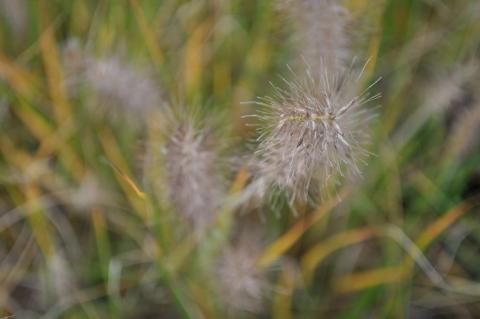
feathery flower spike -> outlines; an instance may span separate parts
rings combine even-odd
[[[287,192],[291,204],[297,199],[308,200],[311,191],[321,189],[331,178],[348,175],[360,175],[359,163],[365,159],[368,153],[363,147],[368,138],[368,123],[376,115],[371,110],[362,107],[367,103],[378,98],[379,94],[371,96],[367,91],[379,81],[377,80],[357,96],[356,89],[363,70],[356,75],[352,70],[339,77],[324,71],[321,80],[316,80],[307,68],[305,77],[291,81],[284,80],[287,89],[282,89],[274,86],[275,93],[273,97],[260,98],[255,103],[262,107],[258,114],[252,116],[259,118],[262,125],[259,129],[258,145],[254,162],[258,185],[267,190],[272,186]]]
[[[220,207],[223,196],[223,180],[219,172],[220,168],[218,155],[210,140],[208,130],[196,128],[190,121],[185,121],[174,129],[165,148],[165,165],[167,180],[167,184],[171,200],[179,213],[192,224],[195,231],[202,231],[211,223]]]

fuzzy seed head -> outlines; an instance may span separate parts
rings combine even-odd
[[[280,8],[287,12],[292,23],[296,27],[294,40],[297,51],[306,64],[310,66],[312,70],[320,70],[327,67],[329,72],[337,72],[346,69],[350,60],[349,39],[346,32],[348,12],[335,0],[280,0]],[[318,77],[320,73],[314,73],[313,76]]]
[[[75,288],[74,280],[74,276],[71,270],[71,268],[63,254],[56,253],[49,257],[47,265],[48,267],[48,277],[47,275],[48,284],[53,291],[56,298],[62,300],[68,297],[70,292]]]
[[[479,142],[478,138],[480,131],[480,105],[478,102],[469,109],[462,112],[458,117],[453,126],[452,131],[450,134],[447,148],[453,158],[458,161],[464,160],[470,153],[478,148]]]
[[[100,100],[105,103],[111,105],[115,105],[130,113],[134,113],[138,112],[143,113],[161,105],[162,101],[157,85],[148,74],[127,63],[124,63],[119,59],[111,57],[100,59],[89,59],[86,64],[85,77],[88,86],[93,89]]]
[[[165,149],[165,160],[167,179],[167,184],[172,201],[177,210],[187,221],[191,223],[196,231],[201,231],[212,222],[216,213],[220,207],[223,196],[223,181],[220,174],[220,166],[218,154],[211,144],[210,135],[207,130],[196,129],[191,123],[182,123],[174,132],[170,137]]]
[[[28,25],[28,15],[27,4],[25,0],[0,0],[0,13],[6,21],[13,32],[16,36],[20,36],[24,34]]]
[[[446,72],[439,74],[433,80],[428,82],[425,88],[425,96],[424,101],[425,113],[435,115],[439,115],[443,114],[451,108],[455,101],[459,99],[465,92],[464,88],[466,83],[470,82],[477,73],[479,67],[475,62],[470,62],[458,66],[452,71],[448,73]]]
[[[256,260],[260,252],[259,240],[257,236],[245,233],[236,244],[225,248],[217,265],[216,272],[218,286],[220,295],[225,302],[234,309],[237,310],[256,313],[261,311],[263,304],[263,299],[268,285],[266,275],[264,271],[256,265]]]
[[[258,144],[254,166],[263,189],[268,190],[272,186],[288,193],[291,204],[295,199],[308,200],[310,192],[319,190],[334,177],[360,175],[359,163],[369,154],[363,147],[368,137],[368,123],[374,115],[370,110],[363,108],[364,104],[379,97],[368,95],[367,91],[356,96],[355,87],[359,84],[352,71],[340,78],[333,77],[326,73],[319,83],[307,70],[305,77],[300,80],[285,81],[286,89],[275,88],[275,96],[258,99],[256,103],[262,107],[259,114],[254,116],[259,118],[262,124],[259,129]]]

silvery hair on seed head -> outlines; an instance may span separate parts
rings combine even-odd
[[[270,97],[259,98],[255,103],[259,106],[258,113],[251,116],[258,119],[259,123],[257,145],[253,163],[258,185],[265,191],[276,188],[286,192],[291,204],[297,199],[307,201],[312,189],[319,190],[333,179],[344,176],[359,176],[361,172],[359,164],[369,155],[364,146],[368,139],[368,124],[375,115],[371,108],[364,107],[368,102],[377,99],[380,95],[369,95],[369,90],[376,82],[362,92],[357,93],[358,82],[363,71],[357,72],[351,71],[339,76],[324,72],[322,78],[318,80],[312,76],[308,68],[303,77],[294,76],[294,81],[284,80],[285,89],[274,86],[274,94]]]

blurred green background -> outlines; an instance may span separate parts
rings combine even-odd
[[[274,0],[31,0],[0,0],[0,318],[213,318],[480,318],[480,219],[477,205],[480,186],[480,93],[478,65],[480,37],[480,3],[475,0],[339,0],[350,13],[353,45],[359,60],[371,59],[366,71],[369,79],[383,78],[372,91],[381,93],[379,116],[373,127],[372,154],[360,181],[344,187],[317,207],[303,207],[298,217],[282,206],[276,211],[247,207],[222,211],[220,221],[199,241],[166,202],[163,189],[155,185],[162,180],[161,149],[165,140],[163,107],[148,109],[149,116],[139,116],[143,109],[133,110],[115,105],[98,108],[90,89],[77,83],[79,55],[93,58],[116,57],[123,69],[135,70],[149,80],[147,88],[178,112],[195,112],[201,118],[211,118],[232,155],[249,153],[245,143],[255,135],[242,116],[254,112],[253,105],[241,103],[273,93],[269,82],[281,83],[280,76],[288,76],[287,65],[297,56],[292,25]],[[217,254],[233,242],[241,223],[261,228],[265,236],[248,255],[265,278],[260,311],[235,310],[217,289]],[[248,182],[248,174],[242,165],[236,165],[228,179],[229,194],[239,194]],[[120,96],[135,95],[135,89],[126,84]]]

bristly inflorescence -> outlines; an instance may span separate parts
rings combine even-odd
[[[211,140],[211,135],[206,128],[198,128],[190,121],[185,120],[175,128],[169,137],[165,150],[165,165],[168,191],[172,202],[177,212],[191,224],[195,231],[202,232],[213,220],[220,207],[224,192],[224,182],[221,173],[221,165],[218,152]]]
[[[365,159],[368,153],[363,147],[368,138],[368,123],[375,115],[372,109],[362,107],[367,103],[378,98],[380,95],[370,95],[368,91],[376,82],[358,95],[356,90],[362,72],[357,73],[350,71],[339,77],[325,71],[321,79],[317,80],[307,68],[305,75],[292,81],[284,80],[285,90],[274,86],[275,94],[271,97],[261,98],[255,102],[262,108],[257,116],[261,123],[255,156],[254,166],[259,184],[266,191],[276,188],[286,192],[291,204],[297,199],[305,201],[312,199],[309,195],[322,189],[332,177],[353,176],[360,175],[359,163]]]

